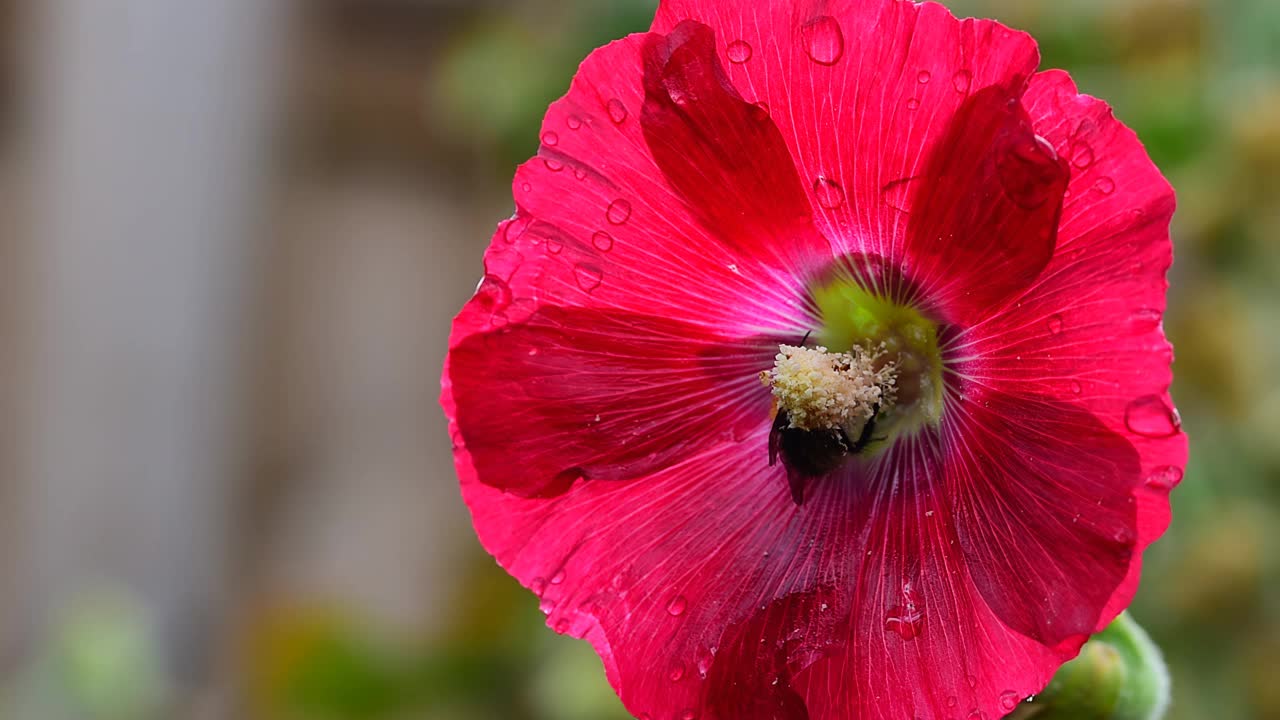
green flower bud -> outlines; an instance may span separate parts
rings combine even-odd
[[[1169,700],[1169,677],[1159,650],[1145,632],[1125,613],[1088,641],[1078,657],[1062,666],[1048,687],[1031,702],[1020,707],[1010,718],[1021,720],[1159,720],[1164,716]]]

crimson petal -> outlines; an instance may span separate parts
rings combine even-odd
[[[930,291],[929,300],[945,319],[967,325],[989,314],[1015,293],[1028,287],[1053,257],[1058,223],[1070,173],[1051,145],[1035,134],[1029,117],[1016,96],[1021,88],[997,85],[976,92],[960,107],[948,130],[933,147],[922,174],[916,179],[906,250],[917,280]]]
[[[679,24],[667,35],[650,35],[645,46],[645,102],[641,122],[649,148],[666,177],[708,229],[725,243],[739,252],[770,255],[775,264],[803,277],[809,265],[830,259],[830,247],[811,225],[811,206],[783,137],[766,110],[744,101],[727,78],[716,53],[716,39],[708,26],[689,21]]]
[[[456,428],[483,482],[521,495],[545,497],[564,493],[578,478],[612,480],[641,477],[680,460],[709,443],[724,438],[742,437],[768,421],[768,396],[759,392],[757,376],[776,350],[775,344],[714,334],[678,321],[617,311],[543,307],[525,322],[492,333],[467,337],[451,350],[449,377],[457,403]]]
[[[1093,633],[1112,594],[1126,577],[1137,539],[1134,492],[1140,484],[1140,460],[1132,445],[1085,410],[1049,399],[979,392],[979,399],[952,410],[960,416],[948,422],[950,446],[944,481],[955,499],[956,531],[977,590],[1007,626],[1048,646]]]

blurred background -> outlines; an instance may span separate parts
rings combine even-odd
[[[591,48],[647,26],[657,0],[0,0],[0,717],[20,720],[186,718],[293,720],[620,720],[625,717],[588,645],[548,632],[533,596],[521,590],[477,546],[455,485],[445,424],[435,399],[450,318],[472,292],[493,226],[512,212],[509,185],[515,165],[535,152],[541,115]],[[1084,91],[1108,99],[1180,191],[1167,330],[1178,348],[1175,395],[1194,448],[1169,534],[1150,551],[1134,613],[1164,649],[1174,677],[1173,719],[1280,718],[1280,122],[1280,3],[1275,0],[949,0],[956,13],[994,17],[1037,36],[1047,66],[1069,68]]]

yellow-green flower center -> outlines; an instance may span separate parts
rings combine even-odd
[[[837,353],[847,353],[859,348],[875,352],[875,372],[891,364],[894,389],[890,402],[882,402],[876,409],[874,434],[862,454],[873,454],[888,447],[896,438],[940,421],[943,411],[942,357],[939,347],[938,326],[914,308],[899,304],[866,290],[850,278],[840,277],[814,288],[813,295],[822,323],[815,336],[817,343]]]

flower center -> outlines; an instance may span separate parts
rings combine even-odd
[[[779,411],[787,416],[787,428],[811,432],[837,430],[852,438],[860,437],[864,428],[881,410],[892,407],[895,393],[896,363],[883,361],[883,352],[859,346],[852,346],[849,352],[833,353],[821,345],[815,348],[781,345],[773,370],[760,373],[762,382],[771,389]]]
[[[816,339],[823,345],[838,351],[848,348],[876,348],[877,352],[874,368],[892,367],[893,385],[892,403],[883,403],[875,417],[875,437],[866,449],[872,453],[885,449],[898,437],[914,432],[927,424],[938,424],[943,412],[942,358],[938,342],[938,326],[913,307],[897,303],[865,289],[851,278],[840,277],[814,289],[813,296],[823,324]]]
[[[942,414],[942,365],[937,326],[913,307],[894,302],[867,291],[851,277],[843,276],[814,288],[813,297],[822,321],[816,347],[780,345],[773,369],[761,372],[761,380],[773,396],[777,414],[770,437],[770,462],[783,459],[797,504],[802,502],[806,480],[829,474],[842,466],[850,456],[871,457],[889,448],[898,437],[939,421]]]

